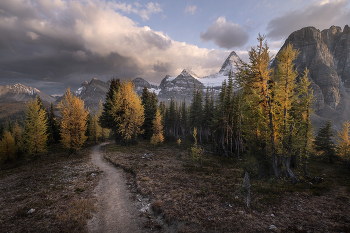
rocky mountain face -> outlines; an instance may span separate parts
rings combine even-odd
[[[96,78],[93,78],[90,82],[86,81],[82,84],[80,88],[75,92],[76,96],[77,96],[84,100],[85,106],[89,108],[91,110],[98,110],[100,101],[104,102],[105,100],[106,94],[109,88],[110,83],[102,81]]]
[[[133,82],[135,86],[135,90],[139,96],[140,94],[141,96],[143,88],[146,86],[150,92],[154,92],[153,91],[158,95],[160,91],[159,87],[155,85],[153,85],[148,82],[142,78],[138,77],[134,79],[133,78]]]
[[[321,31],[313,27],[306,27],[292,33],[287,39],[281,49],[291,43],[295,49],[299,49],[300,53],[295,62],[295,64],[300,74],[307,68],[309,69],[309,77],[312,83],[312,87],[316,98],[314,102],[315,115],[313,121],[316,126],[321,126],[329,117],[338,129],[344,120],[348,120],[350,115],[350,100],[349,96],[350,86],[350,28],[346,25],[343,30],[339,27],[333,26],[327,29]],[[272,63],[272,67],[276,67],[276,60]]]
[[[55,98],[44,93],[35,88],[25,86],[25,85],[19,83],[12,85],[0,86],[0,102],[20,102],[29,101],[32,99],[36,98],[36,96],[40,97],[43,102],[46,102],[50,104],[51,102],[55,102]]]
[[[193,72],[189,70],[184,69],[179,75],[175,77],[171,77],[168,75],[162,80],[159,87],[161,89],[158,95],[158,99],[167,101],[168,100],[172,97],[177,101],[183,101],[185,97],[185,99],[190,100],[192,99],[194,87],[203,89],[204,87],[203,83],[200,82],[198,76]]]
[[[44,105],[48,107],[51,102],[55,102],[56,98],[48,95],[35,88],[25,86],[25,85],[19,83],[12,85],[0,86],[0,123],[4,123],[10,118],[13,122],[17,120],[21,121],[21,120],[25,118],[25,111],[27,107],[25,102],[34,99],[38,96],[42,100]]]

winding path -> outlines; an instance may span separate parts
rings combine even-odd
[[[93,218],[88,221],[88,228],[89,232],[116,232],[120,233],[129,232],[136,233],[141,231],[139,227],[139,222],[137,221],[138,213],[134,205],[130,200],[130,193],[126,186],[126,179],[122,171],[109,164],[102,159],[102,156],[99,151],[101,146],[105,145],[106,143],[92,147],[92,162],[103,171],[103,176],[95,190],[95,195],[97,199],[98,212],[94,214]]]

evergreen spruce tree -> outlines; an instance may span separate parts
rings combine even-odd
[[[195,89],[193,93],[193,100],[190,107],[189,122],[189,128],[197,128],[197,130],[199,138],[200,143],[202,143],[202,137],[201,139],[202,134],[202,130],[203,112],[203,108],[202,91],[199,89]]]
[[[221,91],[220,91],[215,108],[214,128],[216,140],[216,142],[218,146],[218,151],[224,156],[228,156],[228,153],[225,142],[225,137],[227,122],[226,114],[225,109],[225,102],[227,91],[227,84],[225,79],[222,83]]]
[[[111,129],[114,135],[115,141],[116,143],[121,140],[121,135],[119,131],[120,122],[115,122],[115,118],[114,115],[119,114],[123,114],[122,112],[118,113],[112,111],[112,107],[113,109],[117,103],[114,101],[117,101],[116,95],[119,93],[121,86],[120,80],[118,79],[114,79],[114,77],[111,81],[109,89],[107,93],[106,94],[106,101],[103,105],[103,111],[98,121],[101,127],[104,128]]]
[[[48,139],[50,143],[58,143],[60,139],[59,126],[59,124],[57,120],[55,115],[55,111],[53,103],[51,103],[50,108],[48,120],[48,123],[49,139]]]
[[[169,133],[173,136],[175,136],[175,130],[177,117],[176,116],[176,105],[173,97],[171,97],[171,99],[168,114],[168,124],[167,124],[169,129]]]
[[[320,129],[315,139],[315,147],[317,151],[322,151],[328,158],[330,163],[332,163],[334,162],[335,154],[335,146],[333,141],[332,140],[333,134],[331,128],[332,127],[331,122],[332,121],[328,120],[323,128]]]
[[[180,126],[183,138],[185,139],[187,131],[187,124],[188,118],[187,114],[188,115],[186,106],[186,102],[185,97],[183,103],[182,101],[181,110],[181,117]]]
[[[24,128],[24,139],[26,151],[28,156],[33,157],[40,156],[46,152],[48,134],[47,133],[47,116],[46,112],[40,105],[37,99],[30,101],[27,105],[28,109],[26,111],[26,118]]]
[[[22,129],[19,125],[17,121],[16,121],[13,128],[13,136],[15,140],[16,152],[17,155],[20,155],[24,153],[24,147],[23,134]]]
[[[0,140],[2,140],[5,130],[5,129],[2,123],[0,123]]]
[[[157,110],[157,106],[158,100],[156,94],[154,93],[149,92],[147,87],[145,86],[141,95],[141,100],[144,107],[144,115],[145,119],[142,128],[144,131],[143,137],[146,139],[150,139],[153,134],[152,125],[153,127],[153,121],[155,117]]]

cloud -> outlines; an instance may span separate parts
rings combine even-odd
[[[268,23],[267,30],[267,37],[277,40],[284,39],[293,32],[307,26],[313,26],[319,29],[323,29],[328,28],[333,25],[342,26],[348,22],[350,18],[350,11],[347,6],[349,2],[348,0],[341,0],[337,1],[322,1],[317,3],[311,4],[304,8],[300,10],[296,10],[288,12],[282,16],[277,17],[273,19]]]
[[[133,4],[119,3],[112,2],[108,2],[108,7],[109,7],[115,10],[121,10],[122,12],[129,13],[133,13],[137,14],[144,20],[149,20],[150,15],[152,14],[159,13],[163,12],[163,11],[159,3],[155,3],[151,2],[146,4],[147,5],[142,5],[137,2]]]
[[[225,17],[220,17],[215,21],[214,21],[212,25],[210,25],[208,29],[205,33],[201,32],[200,36],[203,41],[209,41],[213,40],[215,44],[222,48],[230,49],[234,47],[239,47],[244,45],[247,41],[249,36],[239,24],[235,24],[231,21],[227,22],[226,21]]]
[[[187,14],[191,14],[191,15],[195,14],[196,10],[197,10],[197,6],[193,5],[193,6],[188,5],[188,7],[187,5],[184,12]]]
[[[183,68],[190,67],[200,76],[205,76],[217,72],[228,55],[230,51],[211,50],[174,40],[167,35],[160,31],[155,31],[148,27],[141,27],[129,18],[116,11],[111,2],[105,2],[101,0],[70,1],[62,0],[47,1],[31,0],[6,0],[0,2],[0,74],[0,85],[13,84],[19,82],[37,87],[48,94],[63,93],[65,88],[69,86],[74,90],[78,88],[82,82],[96,77],[102,80],[106,81],[113,76],[129,78],[142,77],[153,83],[158,83],[167,75],[178,75]],[[145,4],[149,13],[159,11],[157,4]],[[142,6],[135,4],[130,7],[126,4],[124,12],[134,7],[138,8]]]

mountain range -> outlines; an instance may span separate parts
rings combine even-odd
[[[305,68],[309,68],[309,77],[315,95],[314,108],[315,111],[312,118],[313,123],[317,127],[321,126],[327,119],[331,119],[337,130],[344,121],[350,119],[350,28],[346,25],[343,30],[339,27],[333,26],[327,29],[321,31],[313,27],[306,27],[292,33],[286,40],[281,49],[291,43],[295,49],[298,49],[300,53],[295,62],[296,67],[300,75],[304,72]],[[224,62],[221,68],[217,73],[203,77],[198,77],[193,71],[184,69],[179,75],[175,76],[166,75],[159,86],[153,85],[148,82],[144,79],[139,77],[134,79],[135,89],[138,94],[142,94],[142,89],[146,86],[152,92],[154,91],[157,95],[159,100],[167,101],[172,97],[177,101],[191,101],[194,87],[204,89],[208,87],[213,88],[215,95],[219,93],[223,81],[227,79],[230,71],[236,72],[235,65],[241,61],[233,50]],[[61,98],[57,99],[42,92],[34,88],[26,87],[20,83],[14,85],[0,86],[0,104],[19,102],[25,101],[38,95],[43,101],[49,103],[53,101],[56,105]],[[83,99],[90,110],[97,108],[99,102],[104,100],[110,83],[93,78],[90,82],[85,81],[78,90],[74,93]],[[270,68],[276,68],[276,60],[272,60]],[[0,113],[0,121],[2,117],[2,113]]]

